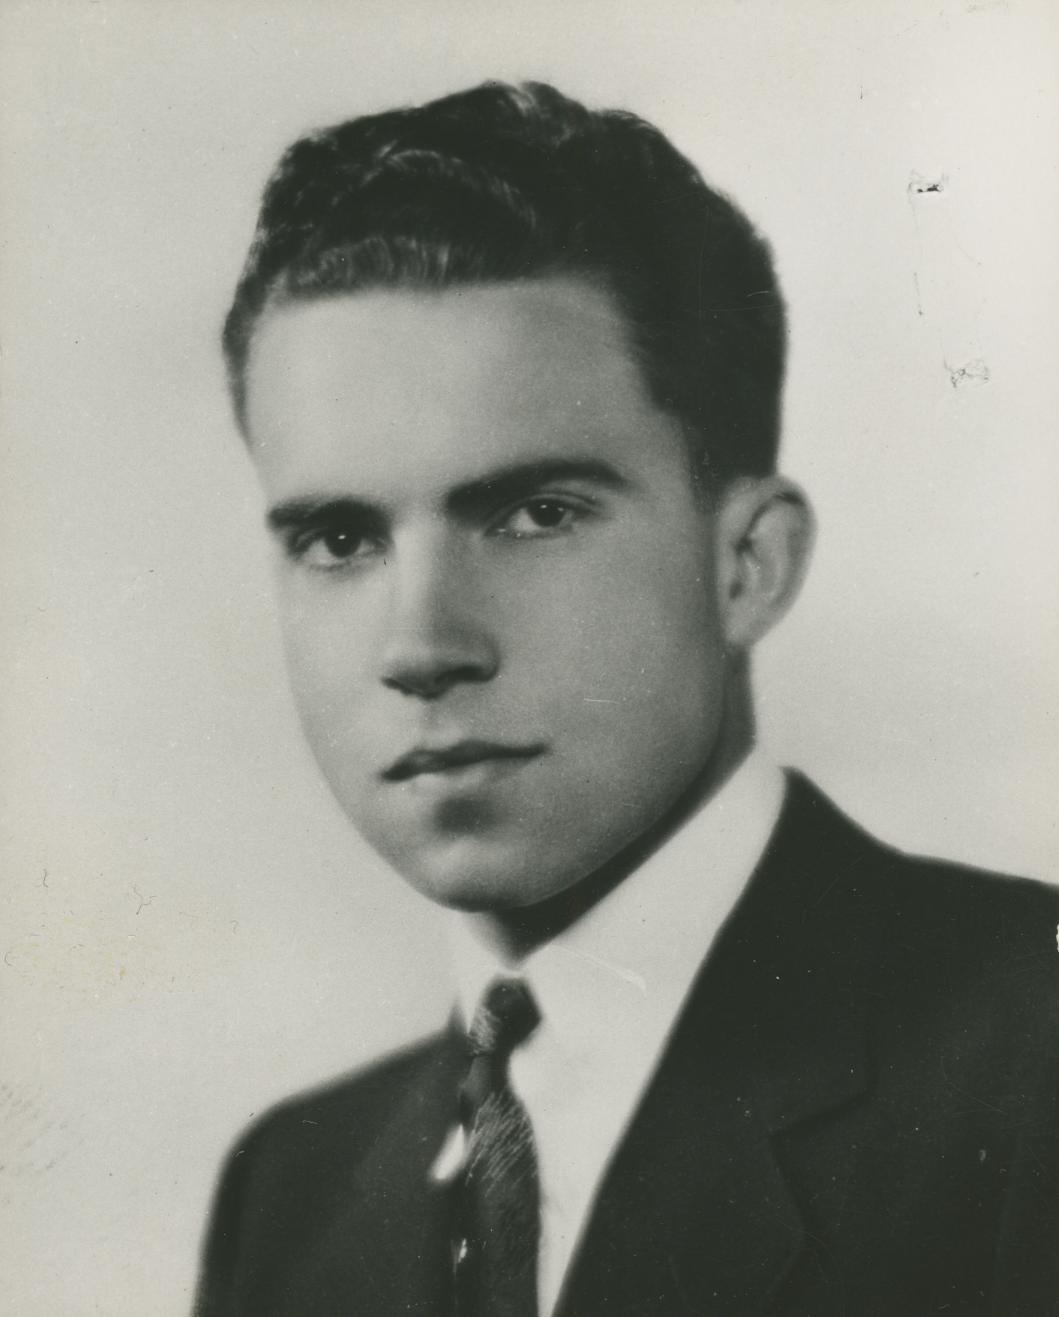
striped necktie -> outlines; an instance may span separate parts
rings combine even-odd
[[[457,1233],[453,1251],[457,1317],[537,1317],[537,1262],[540,1228],[540,1193],[532,1128],[527,1113],[508,1082],[509,1055],[536,1027],[541,1017],[525,984],[513,978],[495,981],[484,994],[468,1033],[470,1068],[459,1094],[460,1114],[467,1140],[467,1153],[459,1197]]]

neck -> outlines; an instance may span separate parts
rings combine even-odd
[[[572,883],[567,890],[535,906],[499,911],[485,911],[470,915],[478,934],[507,964],[516,965],[534,950],[569,928],[638,868],[718,791],[749,753],[754,741],[754,718],[745,674],[729,684],[729,697],[718,737],[692,781],[655,824],[590,874]]]

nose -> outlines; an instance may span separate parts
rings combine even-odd
[[[416,544],[396,545],[389,567],[390,583],[388,619],[380,654],[381,680],[386,687],[421,700],[435,700],[460,684],[488,682],[499,670],[499,651],[485,615],[485,600],[469,556],[431,536]]]

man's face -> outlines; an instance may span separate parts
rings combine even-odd
[[[248,432],[281,552],[281,613],[294,691],[310,744],[340,804],[367,841],[419,890],[445,905],[496,911],[531,905],[569,889],[660,819],[702,769],[719,734],[725,667],[714,580],[713,520],[692,484],[688,454],[678,423],[654,406],[626,347],[625,326],[609,294],[573,278],[427,292],[383,291],[316,300],[270,310],[260,324],[248,371]]]

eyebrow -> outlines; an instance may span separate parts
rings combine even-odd
[[[449,490],[444,500],[447,509],[459,517],[469,516],[491,504],[512,501],[549,484],[564,480],[580,481],[609,489],[626,489],[633,483],[614,466],[600,459],[578,458],[549,458],[499,468]],[[385,509],[372,502],[354,497],[309,497],[289,499],[270,509],[265,517],[269,528],[276,533],[299,528],[335,518],[362,523],[381,523],[387,520]]]
[[[475,512],[484,504],[510,501],[529,494],[543,486],[561,481],[578,481],[609,489],[627,489],[632,482],[610,463],[597,459],[571,457],[567,458],[552,458],[516,464],[495,470],[451,490],[445,500],[447,507],[458,516]]]
[[[350,498],[306,497],[286,500],[272,508],[266,513],[266,522],[270,530],[277,533],[321,523],[337,518],[351,522],[377,522],[383,519],[383,512],[376,506],[366,501]]]

